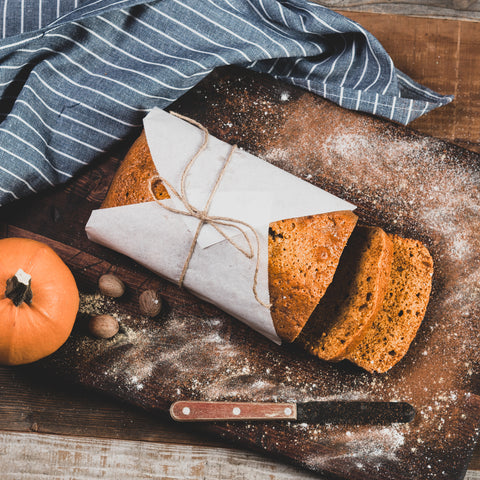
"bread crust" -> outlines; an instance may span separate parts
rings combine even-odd
[[[146,138],[145,130],[141,134],[135,141],[124,158],[115,174],[101,208],[106,208],[152,201],[151,194],[149,190],[149,179],[157,173],[150,152]],[[153,189],[158,200],[169,198],[168,192],[160,182],[155,182]]]

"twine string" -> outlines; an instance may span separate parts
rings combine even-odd
[[[182,286],[202,228],[206,224],[210,225],[226,240],[236,249],[249,259],[256,257],[256,263],[252,288],[255,299],[264,307],[270,308],[270,304],[262,301],[258,296],[257,287],[260,262],[260,241],[258,233],[250,224],[241,220],[229,217],[209,215],[210,206],[237,146],[233,145],[218,175],[203,210],[198,208],[191,204],[188,198],[186,186],[186,181],[193,165],[200,155],[207,147],[209,135],[208,130],[201,124],[194,120],[171,111],[171,114],[199,128],[203,133],[203,140],[200,147],[187,164],[182,174],[179,193],[165,178],[157,174],[151,177],[148,182],[149,191],[154,201],[163,208],[173,213],[197,218],[199,222],[177,284]],[[157,181],[161,181],[167,188],[169,192],[179,199],[186,209],[182,210],[166,205],[156,198],[153,187]],[[240,233],[246,244],[246,249],[221,227],[230,227]],[[248,236],[247,231],[253,233],[255,240],[255,246]]]

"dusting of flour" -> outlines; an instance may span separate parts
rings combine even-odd
[[[351,366],[325,364],[287,347],[277,347],[259,338],[234,321],[207,309],[199,318],[173,306],[154,320],[126,313],[117,302],[98,296],[83,297],[82,314],[112,313],[120,320],[121,332],[111,341],[100,342],[84,336],[77,346],[77,353],[90,361],[93,383],[114,385],[121,395],[152,407],[161,387],[162,401],[184,399],[279,401],[285,400],[378,399],[412,402],[416,409],[416,419],[410,424],[355,428],[338,425],[312,425],[305,423],[289,423],[270,426],[247,424],[237,427],[238,440],[253,439],[264,449],[275,452],[277,447],[273,439],[280,436],[309,468],[331,472],[351,478],[386,478],[391,471],[392,478],[452,478],[456,460],[446,465],[441,452],[456,452],[459,426],[466,430],[478,420],[465,407],[472,400],[468,391],[478,370],[480,274],[480,174],[478,156],[458,155],[459,151],[438,140],[413,134],[398,134],[397,129],[362,116],[345,115],[327,102],[313,102],[311,96],[299,97],[283,87],[275,104],[267,98],[256,102],[257,115],[249,114],[249,118],[260,119],[264,124],[261,156],[272,163],[357,205],[361,221],[382,226],[386,231],[420,239],[427,244],[435,263],[434,290],[425,321],[406,358],[387,375],[370,375]],[[230,86],[229,101],[234,112],[243,112],[242,96]],[[232,114],[221,128],[241,134],[243,125]],[[261,361],[252,355],[251,340],[263,348]],[[275,122],[276,112],[282,108],[283,122]]]

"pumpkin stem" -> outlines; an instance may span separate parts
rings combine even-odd
[[[31,278],[29,274],[25,272],[21,269],[19,269],[14,276],[7,280],[6,285],[5,296],[11,300],[14,304],[17,307],[25,301],[29,306],[32,301]]]

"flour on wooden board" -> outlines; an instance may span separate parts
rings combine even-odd
[[[311,182],[324,177],[334,185],[339,176],[347,199],[359,197],[367,204],[389,212],[392,230],[414,220],[422,237],[431,239],[428,246],[444,270],[435,272],[442,278],[441,290],[435,292],[435,305],[429,306],[432,320],[423,323],[423,342],[414,342],[410,354],[410,369],[418,375],[418,385],[405,384],[399,375],[393,387],[388,378],[357,372],[352,388],[342,389],[344,371],[340,369],[315,383],[305,384],[295,374],[295,369],[265,351],[265,362],[282,364],[282,377],[272,374],[270,369],[247,359],[241,343],[232,342],[221,330],[226,324],[222,318],[207,318],[203,335],[196,337],[190,326],[199,319],[170,312],[159,320],[162,339],[171,338],[173,343],[161,348],[153,331],[142,326],[149,319],[133,318],[118,313],[123,329],[118,340],[105,344],[112,349],[128,345],[105,369],[105,376],[119,378],[119,388],[131,388],[143,393],[160,370],[167,377],[161,380],[171,392],[172,400],[184,398],[255,400],[315,400],[380,398],[410,401],[417,407],[416,421],[435,434],[439,445],[449,446],[455,432],[447,428],[470,395],[457,389],[452,380],[451,371],[467,372],[466,378],[475,374],[473,341],[478,334],[476,305],[480,294],[480,261],[477,257],[480,225],[478,189],[480,173],[476,168],[459,164],[439,140],[424,137],[398,138],[369,128],[370,123],[343,126],[339,131],[326,135],[310,125],[302,129],[303,121],[318,121],[308,103],[300,103],[285,125],[266,146],[262,156],[269,161]],[[398,451],[406,447],[413,457],[420,452],[427,462],[435,462],[424,451],[425,438],[418,434],[414,424],[356,429],[349,429],[342,426],[320,426],[292,423],[285,427],[298,433],[299,449],[303,439],[321,444],[326,438],[338,446],[336,453],[319,451],[317,455],[310,456],[306,463],[318,468],[326,468],[340,458],[359,471],[369,466],[396,461]],[[434,351],[441,351],[445,361],[434,374],[425,366]],[[281,102],[287,106],[289,98],[282,93]],[[274,110],[271,105],[261,105],[267,113]],[[245,425],[245,430],[256,430],[256,425]],[[287,137],[288,132],[295,132],[295,141]],[[476,421],[472,418],[462,418],[466,423]]]

